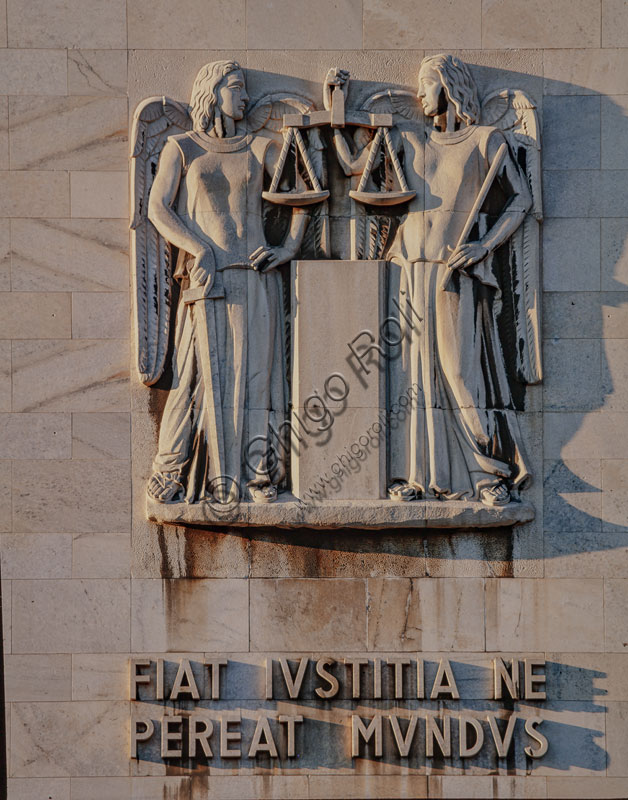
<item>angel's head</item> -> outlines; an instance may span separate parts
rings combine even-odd
[[[476,85],[466,64],[456,57],[448,54],[439,54],[424,59],[419,70],[418,85],[418,96],[422,103],[424,112],[428,116],[435,116],[445,112],[447,102],[452,103],[455,109],[456,114],[465,124],[470,125],[478,122],[480,111]]]
[[[249,98],[246,92],[244,74],[239,62],[226,60],[209,63],[200,69],[194,82],[190,103],[190,113],[194,130],[205,132],[215,127],[219,135],[222,135],[222,117],[225,116],[237,121],[243,119]]]

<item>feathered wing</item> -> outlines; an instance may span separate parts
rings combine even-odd
[[[192,127],[187,107],[167,97],[151,97],[141,102],[134,113],[131,142],[131,256],[134,285],[134,306],[138,371],[143,382],[149,385],[154,384],[163,373],[168,345],[172,285],[171,246],[158,232],[147,216],[149,195],[156,172],[160,154],[169,136],[185,132]]]
[[[481,123],[496,127],[505,134],[516,160],[526,176],[533,200],[533,205],[523,223],[511,239],[509,257],[513,297],[514,322],[516,330],[517,374],[521,382],[534,384],[542,380],[540,302],[540,227],[542,219],[541,152],[540,128],[535,103],[521,90],[504,89],[490,93],[482,102]]]
[[[265,135],[281,144],[282,141],[283,117],[287,114],[305,114],[316,109],[313,101],[304,96],[288,92],[277,92],[265,96],[254,103],[247,114],[247,126],[250,131]],[[328,205],[326,201],[312,207],[309,212],[310,219],[303,240],[300,251],[300,258],[322,258],[329,255],[329,236]],[[325,145],[317,127],[303,132],[309,157],[315,173],[322,187],[327,188],[327,175]],[[287,227],[292,211],[286,207],[279,207],[264,203],[264,217],[265,225],[279,222],[279,227]],[[294,158],[294,144],[290,159]]]

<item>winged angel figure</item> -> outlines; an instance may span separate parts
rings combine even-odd
[[[243,70],[236,61],[218,61],[202,67],[194,82],[189,108],[167,98],[149,98],[138,107],[134,118],[132,182],[132,257],[135,268],[138,373],[147,385],[155,384],[166,371],[170,351],[172,377],[160,427],[159,447],[148,486],[148,497],[161,502],[197,502],[206,499],[228,500],[245,488],[249,500],[266,503],[274,500],[286,469],[269,444],[270,431],[279,430],[287,408],[283,287],[278,267],[293,258],[302,244],[308,217],[299,208],[287,209],[279,244],[268,244],[262,192],[279,158],[283,112],[306,112],[313,107],[308,99],[280,93],[263,98],[246,114],[248,101]],[[171,308],[178,296],[174,337],[170,336]],[[316,149],[315,131],[309,143]]]
[[[372,96],[362,108],[366,111],[386,111],[394,115],[396,143],[410,189],[417,192],[400,217],[384,219],[368,208],[364,217],[364,257],[389,259],[389,317],[395,319],[401,331],[399,344],[391,346],[389,356],[389,497],[398,500],[413,500],[419,496],[479,500],[488,505],[505,505],[530,478],[519,428],[515,400],[517,386],[542,380],[539,333],[539,226],[542,219],[539,127],[534,103],[520,90],[493,91],[480,106],[476,85],[467,66],[453,55],[438,55],[423,59],[418,76],[418,95],[394,88]],[[359,172],[370,144],[349,150],[335,133],[336,149],[347,174]],[[420,388],[417,405],[401,413],[394,399],[408,396],[410,387]],[[383,158],[372,174],[376,189],[385,190],[389,167]],[[327,82],[346,85],[348,74],[337,71]]]

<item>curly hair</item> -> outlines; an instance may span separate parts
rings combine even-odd
[[[456,57],[448,54],[440,54],[424,58],[421,64],[420,71],[425,67],[431,67],[439,76],[449,102],[454,105],[457,116],[468,125],[479,122],[480,110],[476,85],[466,64]]]
[[[242,69],[239,63],[233,60],[224,60],[209,63],[202,67],[197,74],[192,89],[190,104],[190,113],[194,131],[206,132],[212,125],[216,127],[218,135],[222,135],[222,118],[217,107],[218,101],[218,87],[224,77],[231,73]]]

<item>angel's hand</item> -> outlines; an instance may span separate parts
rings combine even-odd
[[[198,253],[189,272],[190,280],[193,287],[204,286],[208,284],[213,278],[215,270],[215,261],[213,251],[209,248],[205,248]]]
[[[249,256],[249,260],[253,269],[263,273],[267,272],[290,260],[294,254],[291,250],[285,247],[276,247],[260,246]]]
[[[350,75],[349,71],[336,68],[331,68],[328,72],[324,82],[323,95],[323,103],[326,110],[331,110],[331,95],[333,87],[337,86],[341,86],[346,99],[348,88]]]
[[[451,269],[462,269],[467,268],[482,260],[487,256],[489,252],[488,248],[483,245],[479,242],[473,242],[464,244],[454,250],[446,265]]]

